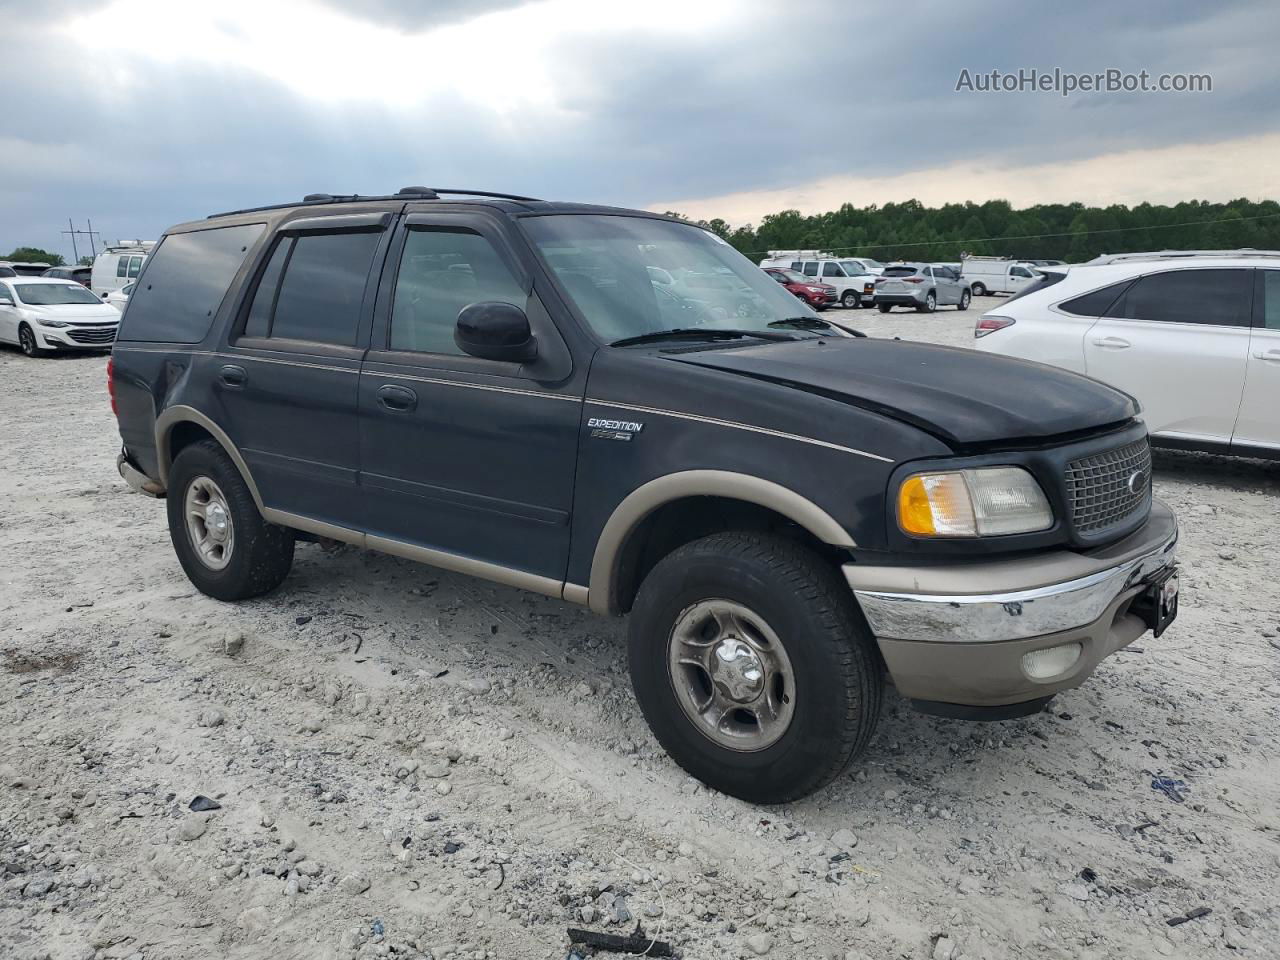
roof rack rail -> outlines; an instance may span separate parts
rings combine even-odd
[[[304,205],[417,199],[428,200],[440,199],[440,194],[510,200],[520,202],[538,202],[538,198],[506,193],[476,190],[406,186],[393,195],[338,195],[319,192],[305,195],[302,201],[284,202],[222,212],[209,215],[209,219],[295,207]]]
[[[1232,250],[1170,250],[1113,254],[1103,254],[1085,263],[1095,265],[1117,263],[1130,261],[1199,258],[1280,258],[1280,251],[1272,250],[1261,250],[1253,248],[1241,248]]]

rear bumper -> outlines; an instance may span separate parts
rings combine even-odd
[[[1147,632],[1148,623],[1131,608],[1144,588],[1174,567],[1178,524],[1171,511],[1157,500],[1145,526],[1117,543],[1090,553],[1062,551],[1025,560],[1009,560],[959,566],[912,568],[845,565],[843,571],[877,640],[895,685],[905,697],[947,704],[990,707],[1040,699],[1081,684],[1103,659]],[[1028,673],[1028,653],[1078,644],[1078,656],[1049,677]]]
[[[121,476],[134,491],[151,497],[160,498],[165,497],[165,488],[157,481],[152,480],[134,466],[128,459],[126,452],[122,450],[117,459],[117,469]]]
[[[923,304],[925,299],[923,291],[921,295],[917,296],[910,294],[884,294],[876,293],[874,296],[874,304],[878,306],[882,304],[891,305],[908,305],[912,306]]]

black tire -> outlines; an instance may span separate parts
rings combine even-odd
[[[167,498],[167,515],[172,543],[182,567],[193,584],[204,594],[225,601],[243,600],[267,593],[279,586],[289,572],[293,558],[295,538],[291,530],[265,522],[248,487],[234,463],[216,441],[205,440],[182,449],[170,470]],[[223,495],[234,535],[234,545],[222,569],[214,569],[202,559],[192,538],[186,516],[187,495],[193,483],[210,479]]]
[[[24,355],[31,358],[35,358],[43,356],[48,352],[44,349],[39,347],[36,340],[34,333],[26,323],[21,323],[19,330],[19,346]]]
[[[889,313],[892,308],[891,304],[877,304],[880,313],[885,314]]]
[[[936,293],[931,290],[926,295],[926,300],[915,308],[917,312],[931,313],[935,312],[937,304],[936,299]]]
[[[822,312],[826,310],[828,305],[824,303],[825,304],[817,304],[813,305],[813,309],[817,312]]]
[[[753,803],[784,803],[803,797],[831,782],[866,748],[880,716],[884,680],[873,640],[849,590],[834,568],[807,548],[775,536],[744,532],[715,534],[679,548],[659,562],[644,579],[631,612],[629,627],[629,664],[637,701],[658,741],[681,768],[713,788]],[[718,600],[751,607],[782,641],[795,681],[790,721],[776,741],[753,752],[736,751],[715,741],[685,714],[667,662],[674,625],[701,601]]]
[[[970,305],[971,299],[970,291],[966,289],[962,291],[960,300],[957,306],[957,311],[966,311]]]
[[[861,297],[855,290],[846,290],[842,296],[840,301],[842,306],[847,309],[853,309],[861,306]]]
[[[982,282],[977,282],[972,285],[972,296],[987,296],[987,290]]]

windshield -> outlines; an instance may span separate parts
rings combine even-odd
[[[801,317],[817,319],[815,314],[777,282],[714,234],[695,226],[641,217],[600,215],[550,215],[523,219],[521,224],[595,333],[610,342],[666,330],[696,328],[778,333],[770,324]],[[655,282],[655,273],[671,277],[671,283]],[[795,336],[819,334],[795,329]],[[799,277],[797,282],[814,283],[809,277]]]
[[[78,304],[99,304],[99,298],[82,285],[70,283],[46,284],[36,284],[28,283],[14,285],[20,299],[25,304],[35,306]]]

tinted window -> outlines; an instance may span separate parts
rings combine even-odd
[[[127,274],[129,257],[118,257],[116,275],[119,278],[125,278]]]
[[[1022,278],[1030,278],[1033,274],[1025,268],[1015,266],[1010,269],[1011,276]]]
[[[285,236],[278,241],[269,261],[262,274],[249,311],[244,330],[244,337],[267,337],[270,332],[271,315],[275,304],[282,268],[292,248],[293,238]]]
[[[888,277],[905,277],[915,275],[917,272],[916,268],[907,266],[891,266],[884,269],[883,276]]]
[[[144,257],[138,256],[129,257],[128,272],[128,278],[135,278],[139,275]]]
[[[148,258],[145,273],[131,297],[128,311],[122,322],[120,340],[183,343],[197,343],[205,337],[230,284],[243,262],[250,246],[258,240],[265,228],[261,223],[168,235]]]
[[[1280,330],[1280,271],[1272,270],[1261,271],[1263,282],[1263,326],[1268,329],[1275,330]]]
[[[1128,288],[1132,284],[1132,280],[1126,280],[1093,291],[1064,302],[1058,308],[1072,315],[1088,317],[1103,317]]]
[[[390,349],[461,355],[453,337],[458,314],[465,306],[482,301],[502,301],[526,308],[527,295],[488,240],[475,233],[449,230],[415,230],[407,234],[397,279],[390,333]]]
[[[0,266],[0,277],[14,277],[18,275],[17,272],[10,267],[6,266]]]
[[[799,261],[793,261],[790,266],[792,270],[797,272],[801,270],[802,263]]]
[[[1140,278],[1106,315],[1111,317],[1175,323],[1188,323],[1230,326],[1249,326],[1251,307],[1251,277],[1249,271],[1240,269],[1221,269],[1195,270],[1187,269],[1154,274]]]
[[[827,262],[823,264],[822,276],[827,277],[843,277],[845,275],[838,264],[834,262]]]
[[[810,261],[803,264],[803,272],[806,276],[813,277],[818,275],[818,266],[817,262]]]
[[[366,231],[362,232],[323,234],[305,234],[296,238],[281,282],[269,331],[269,337],[354,346],[365,285],[381,233]]]

